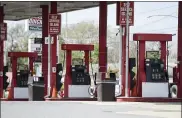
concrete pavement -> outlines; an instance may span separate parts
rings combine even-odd
[[[94,118],[92,117],[99,118],[122,118],[120,117],[127,118],[181,118],[181,104],[157,103],[141,103],[121,102],[117,103],[113,102],[109,103],[98,102],[92,101],[94,102],[80,102],[58,101],[36,102],[18,102],[2,101],[1,104],[1,114],[2,118]]]

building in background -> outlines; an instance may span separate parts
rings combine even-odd
[[[40,37],[33,36],[31,37],[33,38],[29,39],[28,44],[28,52],[38,52],[38,59],[35,60],[34,67],[36,72],[36,76],[42,76],[42,44],[40,42],[37,44],[35,43],[35,39],[45,40],[40,38]],[[25,20],[25,31],[29,31],[29,32],[42,34],[42,17],[35,17]],[[59,50],[60,50],[58,38],[57,39],[57,52],[58,64],[59,62]],[[40,35],[41,37],[43,36],[41,35]]]
[[[42,44],[35,44],[35,40],[34,42],[35,39],[29,39],[28,44],[28,52],[37,52],[38,53],[38,57],[35,61],[34,63],[34,67],[36,74],[36,76],[42,76]]]

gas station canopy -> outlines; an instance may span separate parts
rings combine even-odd
[[[39,7],[42,5],[49,5],[50,3],[49,1],[45,2],[31,1],[33,2],[12,2],[8,1],[10,2],[1,2],[1,5],[4,5],[4,10],[5,16],[4,20],[16,21],[26,19],[33,17],[40,16],[42,15],[42,9]],[[81,10],[85,9],[99,6],[99,1],[85,2],[81,1],[72,1],[68,2],[64,1],[58,1],[57,4],[57,12],[60,13],[68,12],[70,11]],[[114,2],[108,2],[108,4],[112,4],[117,2],[112,1]]]

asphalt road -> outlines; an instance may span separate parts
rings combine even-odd
[[[39,102],[16,102],[5,101],[1,102],[1,117],[4,118],[95,118],[147,118],[181,118],[181,104],[157,103],[126,103],[114,103],[92,102],[71,102],[61,101]]]

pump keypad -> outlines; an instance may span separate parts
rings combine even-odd
[[[28,83],[29,71],[24,70],[20,70],[20,72],[17,72],[17,87],[28,87]]]
[[[163,60],[157,59],[146,59],[145,64],[146,79],[147,82],[162,82],[166,81],[164,75],[165,74],[163,65],[164,65],[162,61]]]
[[[72,71],[71,76],[72,74],[72,85],[90,85],[90,77],[86,70],[86,67],[82,65],[76,65],[71,67],[73,68],[71,69]]]

